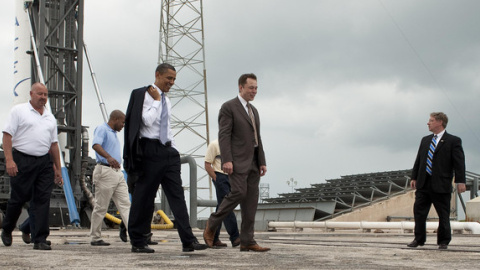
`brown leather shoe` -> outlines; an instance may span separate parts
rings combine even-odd
[[[227,244],[222,242],[219,240],[213,243],[213,245],[214,248],[222,248],[227,247]]]
[[[213,247],[214,237],[215,237],[215,233],[214,231],[210,229],[209,224],[209,220],[207,220],[205,229],[203,235],[204,240],[206,245],[211,248]]]
[[[232,243],[232,247],[236,247],[240,245],[240,237],[236,238]]]
[[[248,251],[261,252],[265,252],[270,250],[270,248],[262,247],[257,244],[253,244],[255,245],[245,246],[240,246],[240,251]]]

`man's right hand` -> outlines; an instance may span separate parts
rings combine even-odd
[[[233,172],[233,163],[231,162],[227,162],[223,164],[222,170],[229,175],[231,175]]]
[[[17,165],[16,164],[13,159],[11,160],[6,160],[6,166],[7,172],[10,177],[13,177],[17,175],[18,171]]]
[[[110,166],[115,169],[119,169],[120,167],[120,163],[114,158],[110,156],[108,159],[107,157],[107,161]]]
[[[154,87],[150,86],[147,91],[151,96],[154,100],[160,101],[161,99],[161,93],[158,92],[160,91],[157,91]]]

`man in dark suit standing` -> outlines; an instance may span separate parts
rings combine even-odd
[[[433,134],[422,138],[416,159],[413,167],[411,185],[412,189],[416,189],[414,206],[415,228],[415,239],[406,246],[411,247],[423,246],[426,240],[426,221],[431,205],[433,204],[439,217],[439,224],[437,234],[437,243],[440,249],[447,249],[448,245],[451,240],[450,215],[450,209],[451,195],[453,190],[452,185],[452,178],[454,177],[458,193],[462,193],[466,190],[465,167],[465,158],[461,139],[446,132],[446,128],[448,121],[447,116],[441,112],[434,112],[430,114],[430,118],[427,125]]]
[[[154,200],[160,183],[165,194],[175,219],[175,223],[181,240],[184,252],[206,249],[206,245],[199,243],[193,233],[191,228],[182,185],[180,155],[176,148],[174,139],[170,127],[171,105],[170,101],[166,94],[174,84],[176,79],[176,70],[172,65],[162,64],[156,68],[154,84],[133,90],[129,101],[125,120],[124,167],[128,174],[129,188],[132,193],[132,201],[128,225],[128,231],[132,246],[132,252],[141,253],[151,253],[155,251],[148,246],[150,234],[151,221],[154,210]]]
[[[222,170],[230,176],[231,192],[225,197],[215,213],[212,213],[206,224],[203,236],[206,243],[209,247],[213,246],[215,232],[227,215],[231,213],[239,203],[241,207],[241,215],[242,219],[240,237],[240,251],[250,251],[263,252],[271,249],[259,246],[254,239],[254,223],[258,202],[260,177],[267,172],[264,150],[260,134],[260,123],[258,110],[249,103],[254,100],[257,90],[257,77],[253,74],[242,74],[238,80],[239,90],[238,96],[223,104],[219,113],[219,143],[222,156]]]

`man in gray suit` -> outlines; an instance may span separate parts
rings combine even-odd
[[[203,236],[207,245],[212,248],[216,229],[221,225],[224,218],[240,203],[242,220],[240,238],[240,251],[249,251],[264,252],[270,249],[258,245],[254,239],[254,223],[258,202],[260,177],[264,175],[267,171],[263,146],[260,134],[260,123],[258,111],[249,102],[254,100],[257,90],[257,77],[253,74],[242,74],[238,80],[239,90],[238,96],[224,103],[219,111],[219,142],[222,155],[222,170],[230,176],[231,192],[224,198],[217,211],[211,215],[207,221]]]

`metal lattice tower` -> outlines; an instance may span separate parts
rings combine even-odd
[[[259,196],[259,200],[262,204],[266,199],[270,198],[269,191],[269,184],[267,183],[260,183],[259,186],[259,192],[260,192]]]
[[[176,83],[169,93],[169,97],[172,102],[172,129],[181,155],[189,155],[195,158],[199,171],[197,180],[199,189],[208,189],[210,200],[212,195],[211,183],[203,167],[206,147],[209,141],[206,75],[205,62],[202,0],[162,0],[161,4],[160,27],[159,63],[169,63],[177,69],[177,78]]]

